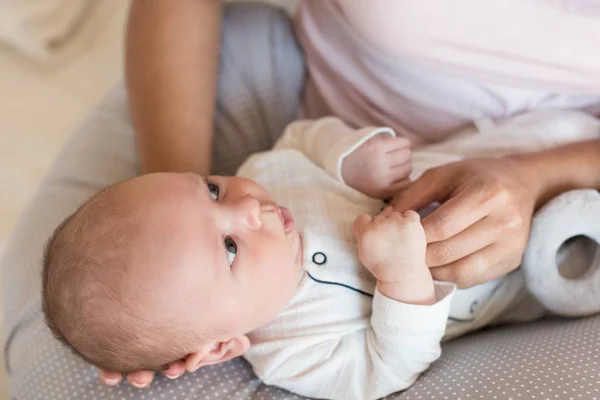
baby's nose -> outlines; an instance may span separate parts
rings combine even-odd
[[[260,217],[262,207],[260,203],[257,198],[251,195],[245,195],[240,201],[238,205],[238,210],[240,214],[240,217],[247,227],[254,230],[261,228],[262,224]]]

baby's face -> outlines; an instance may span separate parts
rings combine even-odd
[[[158,293],[156,304],[145,304],[158,312],[175,313],[202,332],[218,336],[241,335],[260,327],[267,323],[283,310],[294,295],[300,276],[302,256],[301,240],[290,213],[273,202],[269,192],[254,182],[243,178],[214,176],[205,179],[195,174],[156,174],[139,178],[131,191],[135,203],[134,208],[141,213],[144,223],[130,265],[143,292]]]

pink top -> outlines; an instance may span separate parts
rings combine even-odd
[[[481,118],[506,118],[528,110],[544,108],[580,109],[600,115],[600,0],[301,0],[297,11],[296,22],[298,37],[305,51],[310,75],[307,91],[306,114],[311,118],[333,113],[355,126],[387,125],[413,140],[416,144],[440,140],[464,125]]]

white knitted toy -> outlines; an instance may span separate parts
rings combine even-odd
[[[553,199],[536,213],[532,223],[530,239],[522,263],[527,285],[530,291],[547,309],[556,314],[564,316],[584,316],[600,312],[600,193],[595,190],[573,190],[565,193]]]

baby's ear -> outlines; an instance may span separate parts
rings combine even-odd
[[[242,355],[250,348],[250,341],[246,335],[242,335],[225,341],[212,341],[204,345],[196,351],[188,355],[185,360],[186,369],[190,372],[194,372],[199,368],[206,365],[221,363]]]

